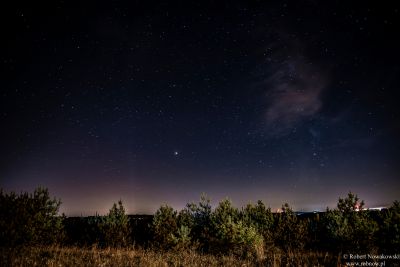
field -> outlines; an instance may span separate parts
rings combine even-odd
[[[175,251],[166,252],[154,250],[146,250],[138,248],[129,248],[120,249],[112,248],[102,249],[95,247],[87,248],[69,247],[47,246],[48,247],[40,246],[36,247],[21,247],[18,249],[1,249],[0,266],[104,266],[209,266],[339,266],[339,257],[326,253],[307,252],[287,253],[272,252],[259,259],[243,259],[230,255],[219,255],[201,254],[193,250]]]

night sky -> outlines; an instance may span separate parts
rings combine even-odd
[[[344,196],[351,190],[365,200],[367,207],[385,206],[400,198],[400,170],[399,50],[400,44],[399,7],[389,3],[337,1],[252,2],[248,4],[231,1],[227,2],[183,1],[178,4],[141,1],[58,1],[25,3],[17,1],[2,11],[0,110],[0,186],[7,191],[31,191],[39,185],[48,187],[51,194],[62,199],[61,212],[71,215],[105,213],[119,199],[123,200],[129,213],[152,213],[165,202],[180,210],[187,202],[197,201],[203,191],[216,203],[227,196],[238,206],[261,199],[274,210],[287,201],[297,210],[319,210],[334,206],[339,196]]]

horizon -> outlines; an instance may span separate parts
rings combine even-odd
[[[314,212],[325,212],[327,208],[332,209],[336,209],[339,198],[345,198],[349,192],[356,194],[360,199],[360,201],[365,201],[364,209],[388,208],[399,199],[394,199],[387,203],[377,202],[376,204],[372,204],[356,192],[352,191],[348,191],[337,197],[334,200],[326,201],[327,205],[318,204],[305,207],[294,205],[290,202],[284,200],[281,204],[275,205],[271,205],[272,202],[267,201],[264,199],[245,200],[238,202],[227,196],[216,199],[204,192],[199,195],[197,199],[193,199],[180,203],[177,202],[173,203],[163,202],[148,209],[136,210],[131,207],[136,206],[130,201],[121,197],[103,205],[103,208],[98,210],[82,211],[77,210],[67,204],[66,208],[63,199],[53,194],[50,189],[49,193],[51,197],[60,200],[61,204],[59,214],[64,214],[68,217],[87,217],[99,215],[103,216],[107,214],[111,208],[113,204],[121,200],[127,214],[130,215],[152,215],[159,209],[161,205],[166,205],[171,206],[175,210],[179,211],[185,208],[187,204],[192,203],[198,204],[200,200],[200,196],[204,194],[208,198],[210,199],[210,204],[213,210],[223,199],[228,199],[232,202],[233,206],[239,209],[243,208],[248,204],[256,204],[258,200],[261,200],[267,208],[270,208],[273,213],[279,213],[282,207],[287,202],[294,212],[302,213],[301,212],[309,213]],[[27,191],[9,191],[5,190],[5,192],[23,193]],[[28,193],[33,193],[33,191],[29,191]],[[96,201],[97,205],[100,202]]]

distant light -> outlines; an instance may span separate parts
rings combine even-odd
[[[387,209],[387,207],[371,207],[373,208],[368,208],[368,210],[378,210],[379,211]]]
[[[174,151],[174,155],[176,156],[180,153],[178,151]]]

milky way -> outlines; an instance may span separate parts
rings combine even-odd
[[[187,3],[177,6],[165,3],[153,4],[136,4],[126,1],[108,3],[90,2],[80,4],[63,2],[14,4],[8,8],[3,25],[9,25],[4,31],[1,63],[3,69],[0,106],[1,136],[0,186],[7,191],[31,191],[38,185],[48,187],[52,195],[63,199],[62,211],[69,215],[103,213],[121,198],[131,213],[152,213],[160,204],[168,203],[179,209],[189,202],[198,200],[202,192],[207,193],[215,203],[225,197],[230,197],[237,206],[260,199],[275,210],[287,201],[297,210],[326,209],[351,190],[359,195],[369,207],[387,205],[400,197],[399,158],[400,154],[398,101],[399,73],[398,7],[373,3],[352,4],[303,2],[255,3]]]

